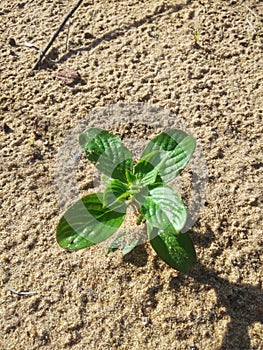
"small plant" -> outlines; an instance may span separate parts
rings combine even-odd
[[[203,29],[201,25],[198,26],[198,27],[194,29],[194,34],[193,39],[195,43],[195,45],[199,46],[199,40]]]
[[[148,143],[138,162],[134,164],[131,154],[118,137],[101,128],[90,128],[80,134],[79,142],[87,157],[106,178],[104,192],[91,194],[83,197],[70,207],[61,218],[57,227],[56,237],[60,246],[69,250],[76,250],[91,246],[106,240],[116,232],[123,222],[129,205],[135,207],[138,214],[137,224],[146,224],[148,238],[154,250],[168,265],[182,272],[189,272],[196,259],[195,249],[188,234],[181,232],[187,220],[187,208],[172,187],[167,184],[177,176],[186,166],[195,148],[195,139],[181,130],[173,129],[161,133]],[[110,243],[109,252],[118,249],[118,239],[125,233],[121,233]],[[124,248],[123,253],[127,255],[136,245],[139,240],[135,240]]]

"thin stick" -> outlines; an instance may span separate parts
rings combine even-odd
[[[6,289],[15,294],[20,295],[34,295],[38,293],[36,292],[31,291],[27,292],[21,291],[17,291],[12,288],[8,286],[5,286]]]
[[[254,31],[255,33],[256,31],[253,25],[249,19],[246,19],[247,22]]]
[[[69,51],[68,50],[69,37],[70,25],[70,21],[68,24],[67,35],[66,39],[65,52]]]
[[[257,17],[256,13],[253,11],[247,6],[244,6],[256,17]]]
[[[81,4],[83,0],[79,0],[75,6],[72,9],[66,16],[50,40],[43,51],[40,51],[40,54],[38,59],[32,69],[34,70],[37,69],[40,64],[40,63],[53,43],[64,26],[67,21],[74,13]]]

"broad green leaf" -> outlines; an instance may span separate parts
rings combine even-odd
[[[80,134],[79,141],[80,145],[84,150],[87,157],[102,173],[114,179],[118,179],[124,182],[129,182],[129,174],[131,174],[133,170],[133,163],[132,156],[128,149],[126,148],[118,137],[112,134],[105,130],[98,128],[90,128]]]
[[[163,182],[168,182],[172,180],[184,169],[190,158],[195,148],[195,139],[183,131],[174,129],[163,132],[153,139],[149,143],[144,150],[141,158],[135,166],[135,175],[139,178],[146,178],[146,184],[150,184],[154,183],[157,176],[160,176]]]
[[[103,197],[102,193],[97,194],[88,195],[77,201],[73,206],[69,208],[61,218],[57,227],[56,238],[61,247],[71,250],[78,250],[93,245],[109,238],[121,225],[125,216],[125,205],[118,203],[114,208],[110,209],[102,205]]]
[[[112,205],[116,205],[117,202],[124,202],[124,201],[129,199],[130,194],[128,186],[124,183],[118,180],[112,180],[107,186],[104,192],[103,197],[103,205],[108,207],[112,207]]]
[[[175,235],[171,230],[158,231],[155,227],[149,235],[151,245],[159,256],[161,258],[169,265],[174,268],[182,272],[188,273],[196,261],[196,254],[194,246],[190,237],[187,233],[180,233]]]
[[[139,160],[135,166],[135,174],[137,178],[141,180],[142,185],[147,185],[155,183],[157,179],[158,175],[158,170],[156,166],[156,169],[152,163],[151,164],[151,159],[158,154],[158,151],[156,151],[148,154],[144,157]]]
[[[141,212],[144,216],[147,221],[154,227],[165,230],[170,224],[177,233],[181,231],[185,224],[187,216],[187,211],[182,201],[176,193],[173,188],[167,185],[161,184],[163,183],[159,183],[149,187],[148,195],[144,199],[144,201],[141,207]]]

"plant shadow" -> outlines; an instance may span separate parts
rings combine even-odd
[[[153,22],[157,18],[161,15],[164,14],[168,15],[181,10],[192,2],[191,0],[188,0],[184,3],[177,4],[171,5],[162,4],[156,7],[155,11],[153,13],[148,15],[141,19],[129,24],[123,25],[123,26],[106,33],[92,41],[88,46],[75,49],[71,50],[62,56],[56,63],[62,63],[66,61],[73,56],[80,52],[88,52],[98,46],[104,41],[108,42],[114,40],[123,35],[133,28],[137,28],[148,22],[149,23]],[[94,38],[90,34],[90,39]]]
[[[222,343],[219,350],[239,349],[244,350],[252,349],[248,332],[249,328],[253,323],[258,322],[263,323],[263,293],[260,287],[255,287],[249,284],[235,283],[231,283],[226,279],[218,276],[215,270],[209,268],[199,263],[197,263],[190,273],[186,275],[180,273],[178,277],[173,277],[170,282],[169,287],[177,292],[183,286],[189,285],[189,277],[193,278],[197,289],[200,284],[210,287],[215,290],[217,297],[217,306],[221,306],[225,307],[226,313],[230,318]],[[203,246],[207,246],[208,240],[205,244],[201,244],[205,242],[194,242]],[[213,318],[216,319],[217,315],[213,315]]]
[[[146,266],[148,259],[148,254],[145,248],[145,245],[143,244],[139,244],[141,245],[138,245],[128,254],[123,257],[123,262],[127,263],[140,267]]]

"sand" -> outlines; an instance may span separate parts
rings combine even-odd
[[[0,70],[1,146],[0,250],[1,254],[0,292],[1,298],[0,323],[0,348],[5,350],[58,349],[120,349],[263,350],[262,239],[262,128],[262,24],[263,4],[259,1],[186,1],[166,0],[84,1],[70,21],[68,44],[66,49],[68,26],[61,32],[38,70],[31,70],[39,55],[35,49],[24,44],[29,42],[42,50],[74,3],[65,0],[1,1],[0,8],[1,24]],[[160,131],[178,124],[187,129],[196,139],[199,149],[194,163],[187,168],[181,180],[181,195],[186,201],[190,200],[191,177],[195,165],[202,184],[199,211],[190,233],[197,250],[198,261],[188,276],[175,271],[158,258],[148,242],[138,246],[125,258],[118,252],[107,255],[105,245],[96,246],[76,252],[67,252],[58,246],[55,235],[56,226],[67,205],[75,198],[68,175],[75,184],[78,196],[94,191],[97,176],[82,154],[71,154],[76,163],[73,173],[63,165],[61,151],[68,135],[84,121],[88,126],[99,125],[116,133],[132,145],[141,145]],[[37,292],[31,295],[17,295],[5,287],[18,291]],[[58,168],[63,179],[59,192],[57,185],[59,176]],[[64,203],[58,195],[62,189],[65,194]]]

